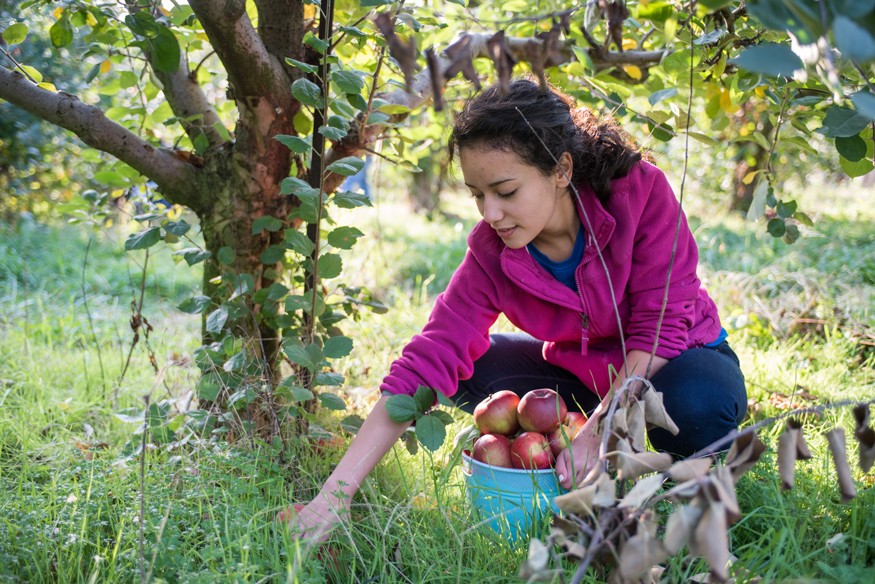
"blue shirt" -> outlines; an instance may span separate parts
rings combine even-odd
[[[575,278],[575,272],[583,257],[585,246],[585,238],[583,232],[583,227],[581,223],[575,242],[571,256],[565,260],[557,262],[552,260],[537,249],[533,243],[526,244],[527,249],[531,256],[543,267],[560,282],[576,292],[577,290],[577,284]]]

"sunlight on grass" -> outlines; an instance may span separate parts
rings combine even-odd
[[[34,225],[0,229],[0,488],[0,578],[15,581],[78,581],[129,582],[139,579],[140,458],[121,454],[139,443],[138,425],[115,415],[126,408],[143,408],[142,397],[183,399],[197,385],[197,369],[187,359],[198,344],[199,318],[180,313],[174,306],[197,289],[199,273],[160,254],[149,261],[144,312],[156,327],[148,341],[160,368],[172,360],[159,384],[144,345],[137,346],[122,384],[117,384],[131,345],[130,305],[141,259],[120,253],[121,243],[98,238],[92,246],[82,282],[88,236],[74,230]],[[327,546],[312,547],[296,540],[275,516],[292,502],[309,500],[341,455],[344,447],[330,446],[316,454],[299,441],[270,445],[192,437],[188,444],[149,450],[144,479],[144,560],[151,577],[167,581],[412,582],[513,582],[526,551],[475,525],[458,470],[449,471],[451,446],[411,456],[399,443],[372,475],[353,502],[352,519],[335,532]],[[812,209],[819,222],[791,247],[763,234],[763,226],[713,214],[691,221],[699,241],[703,280],[720,306],[731,340],[742,361],[753,405],[748,423],[800,406],[875,395],[875,240],[871,207],[856,201],[838,209]],[[344,259],[345,283],[368,286],[391,309],[386,315],[367,312],[340,325],[355,344],[352,354],[334,363],[347,379],[340,391],[352,410],[320,413],[319,424],[349,440],[338,424],[349,413],[365,414],[377,398],[380,381],[411,336],[422,330],[434,301],[465,254],[465,237],[476,220],[474,205],[464,194],[448,194],[445,213],[431,221],[411,213],[403,201],[384,194],[375,207],[335,213],[337,223],[357,225],[366,235]],[[731,530],[732,550],[748,573],[770,579],[812,577],[844,581],[865,581],[875,554],[875,493],[872,476],[855,471],[858,497],[841,505],[823,432],[835,425],[852,426],[846,408],[805,420],[813,459],[799,464],[795,490],[782,493],[774,455],[780,428],[777,424],[761,433],[770,450],[737,489],[744,516]],[[701,572],[704,564],[673,557],[666,566],[674,582]],[[451,436],[471,419],[455,411]],[[804,204],[816,206],[820,198],[806,195]],[[511,325],[501,318],[496,328],[509,331]],[[587,583],[607,577],[600,573],[587,576]],[[857,447],[849,440],[849,456],[854,459]]]

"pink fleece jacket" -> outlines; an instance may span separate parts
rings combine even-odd
[[[489,348],[489,330],[501,312],[519,329],[544,342],[543,355],[548,362],[569,370],[601,397],[610,389],[609,366],[618,371],[624,358],[621,329],[626,351],[636,349],[650,352],[656,335],[680,206],[662,171],[647,162],[641,162],[625,177],[613,181],[611,199],[604,207],[589,187],[578,188],[583,205],[579,210],[587,239],[583,258],[576,270],[577,293],[559,282],[534,260],[525,248],[508,249],[490,226],[481,220],[469,234],[467,254],[443,293],[439,295],[426,326],[406,346],[381,384],[382,392],[412,394],[422,384],[450,396],[456,392],[458,381],[472,376],[474,362]],[[678,242],[656,354],[670,360],[686,349],[714,341],[722,330],[716,307],[696,277],[698,250],[685,218],[682,214]]]

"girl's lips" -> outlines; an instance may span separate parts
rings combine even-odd
[[[503,239],[510,237],[513,233],[517,227],[511,227],[509,228],[496,228],[495,230],[499,237]]]

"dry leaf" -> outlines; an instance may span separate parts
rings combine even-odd
[[[513,67],[516,62],[508,46],[504,30],[500,30],[486,41],[487,47],[489,55],[495,66],[501,92],[504,96],[508,91]]]
[[[793,488],[795,481],[796,437],[798,433],[798,429],[794,429],[788,424],[779,438],[777,456],[778,468],[781,479],[782,488],[788,490]]]
[[[699,520],[703,514],[703,510],[698,507],[688,505],[684,505],[675,509],[669,517],[666,526],[665,536],[663,542],[669,554],[674,555],[688,542]]]
[[[618,470],[617,477],[620,480],[633,480],[644,474],[655,472],[661,472],[667,470],[671,465],[673,460],[670,454],[648,451],[637,453],[629,453],[618,450],[607,455]]]
[[[606,473],[602,473],[598,478],[594,484],[596,491],[592,501],[593,506],[606,508],[611,507],[616,503],[616,482]]]
[[[667,558],[668,554],[662,543],[645,530],[628,539],[622,546],[619,559],[619,567],[620,575],[627,581],[635,581],[649,573],[652,568]]]
[[[408,42],[395,33],[394,18],[385,12],[379,14],[374,20],[375,24],[386,39],[389,49],[390,54],[400,67],[404,75],[406,90],[410,93],[413,78],[418,68],[416,61],[417,53],[414,40],[411,38]]]
[[[859,464],[864,473],[868,473],[875,462],[875,431],[870,427],[866,427],[863,431],[859,432],[856,436],[859,443]]]
[[[619,503],[619,507],[640,507],[654,494],[661,488],[665,477],[662,473],[657,473],[638,480],[632,488],[623,498]]]
[[[727,523],[733,524],[740,519],[741,515],[736,493],[735,488],[735,484],[730,469],[724,466],[718,466],[713,474],[711,483],[715,491],[716,496],[725,506],[727,517]]]
[[[437,57],[432,48],[425,49],[426,60],[432,92],[433,105],[434,111],[438,112],[443,110],[443,101],[442,97],[444,89]]]
[[[592,514],[592,501],[594,497],[596,489],[596,485],[590,485],[585,487],[573,490],[565,494],[556,496],[554,499],[556,506],[562,511],[566,513],[585,514],[589,515]]]
[[[856,490],[852,479],[850,467],[848,463],[846,447],[845,433],[843,428],[835,428],[825,434],[831,451],[836,469],[842,500],[845,504],[856,496]]]
[[[722,502],[716,501],[709,504],[700,518],[689,543],[692,552],[703,557],[708,562],[712,575],[722,583],[728,578],[727,565],[729,559],[728,536],[725,507]]]
[[[665,429],[675,435],[679,434],[679,429],[671,419],[664,407],[662,394],[652,389],[648,389],[641,394],[645,405],[645,419],[647,423],[652,424],[658,427]]]
[[[669,476],[677,482],[681,483],[706,476],[711,467],[712,463],[711,458],[697,458],[678,461],[671,465],[668,471]]]
[[[765,444],[759,439],[755,432],[743,432],[736,437],[725,459],[725,465],[731,469],[734,480],[737,482],[742,475],[755,465],[762,455],[766,448]]]
[[[464,77],[475,86],[475,90],[479,91],[482,87],[481,83],[473,64],[473,59],[471,49],[471,37],[466,35],[458,41],[453,43],[444,51],[444,55],[449,58],[451,62],[444,74],[447,79],[454,77],[457,73],[461,71]]]
[[[628,438],[633,451],[638,452],[644,451],[646,447],[645,440],[645,431],[646,427],[645,414],[645,407],[644,403],[638,400],[634,400],[630,405],[625,408],[626,412],[626,423]]]
[[[869,425],[870,409],[869,404],[858,404],[853,409],[853,414],[856,422],[855,433],[861,432]]]
[[[539,572],[547,568],[549,561],[549,551],[545,545],[537,538],[530,539],[528,559],[529,565],[534,571]]]
[[[802,429],[802,422],[792,418],[787,421],[788,426],[798,430],[796,437],[796,458],[799,460],[807,460],[813,457],[806,443]]]

